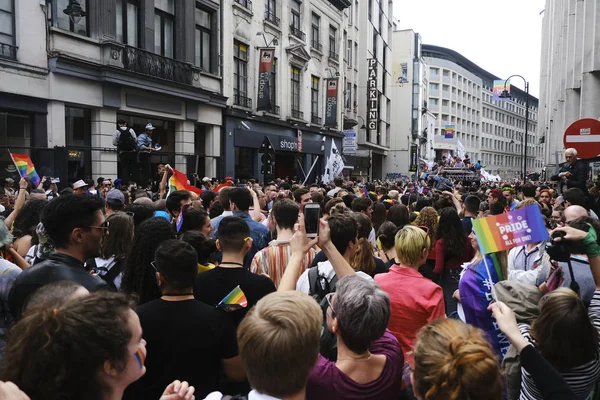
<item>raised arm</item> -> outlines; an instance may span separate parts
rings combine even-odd
[[[20,188],[14,207],[13,212],[4,220],[5,224],[10,230],[12,226],[12,224],[22,208],[26,200],[27,193],[26,189],[28,184],[24,178],[21,178],[19,184]]]
[[[166,190],[168,175],[168,171],[172,171],[171,165],[167,164],[165,166],[165,170],[162,177],[161,181],[159,184],[159,199],[163,199],[165,192],[166,194]]]

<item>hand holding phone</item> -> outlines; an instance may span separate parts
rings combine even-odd
[[[314,238],[318,236],[319,232],[320,218],[321,214],[320,205],[317,203],[310,203],[305,205],[304,210],[304,222],[306,233],[308,238]]]

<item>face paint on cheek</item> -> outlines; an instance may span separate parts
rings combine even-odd
[[[141,348],[139,349],[138,349],[134,355],[140,367],[140,369],[143,369],[145,360],[145,357]]]

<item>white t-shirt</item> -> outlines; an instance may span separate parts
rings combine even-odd
[[[330,282],[336,274],[330,261],[324,261],[317,264],[318,271],[320,276],[326,277],[327,281]],[[304,293],[309,295],[310,289],[310,285],[308,277],[309,268],[303,272],[297,282],[296,290]],[[361,271],[355,273],[362,278],[369,280],[373,280],[373,278],[367,274]]]
[[[253,390],[249,392],[248,396],[248,400],[280,400],[280,399],[267,395],[260,393],[255,390]],[[208,395],[204,400],[220,400],[223,398],[223,394],[219,392],[213,392],[209,394]]]

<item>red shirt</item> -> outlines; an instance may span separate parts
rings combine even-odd
[[[443,273],[444,269],[454,269],[460,267],[463,263],[468,262],[472,260],[474,256],[474,250],[468,240],[467,242],[467,246],[462,253],[462,257],[455,257],[451,258],[445,257],[445,247],[443,243],[443,239],[438,239],[435,244],[436,261],[435,265],[434,272],[439,275]]]
[[[397,339],[404,353],[406,361],[413,367],[414,359],[412,352],[418,331],[427,324],[436,319],[445,317],[445,310],[443,292],[441,287],[424,277],[417,271],[413,269],[395,265],[390,268],[389,273],[375,275],[374,279],[389,296],[391,304],[391,316],[387,327]]]

